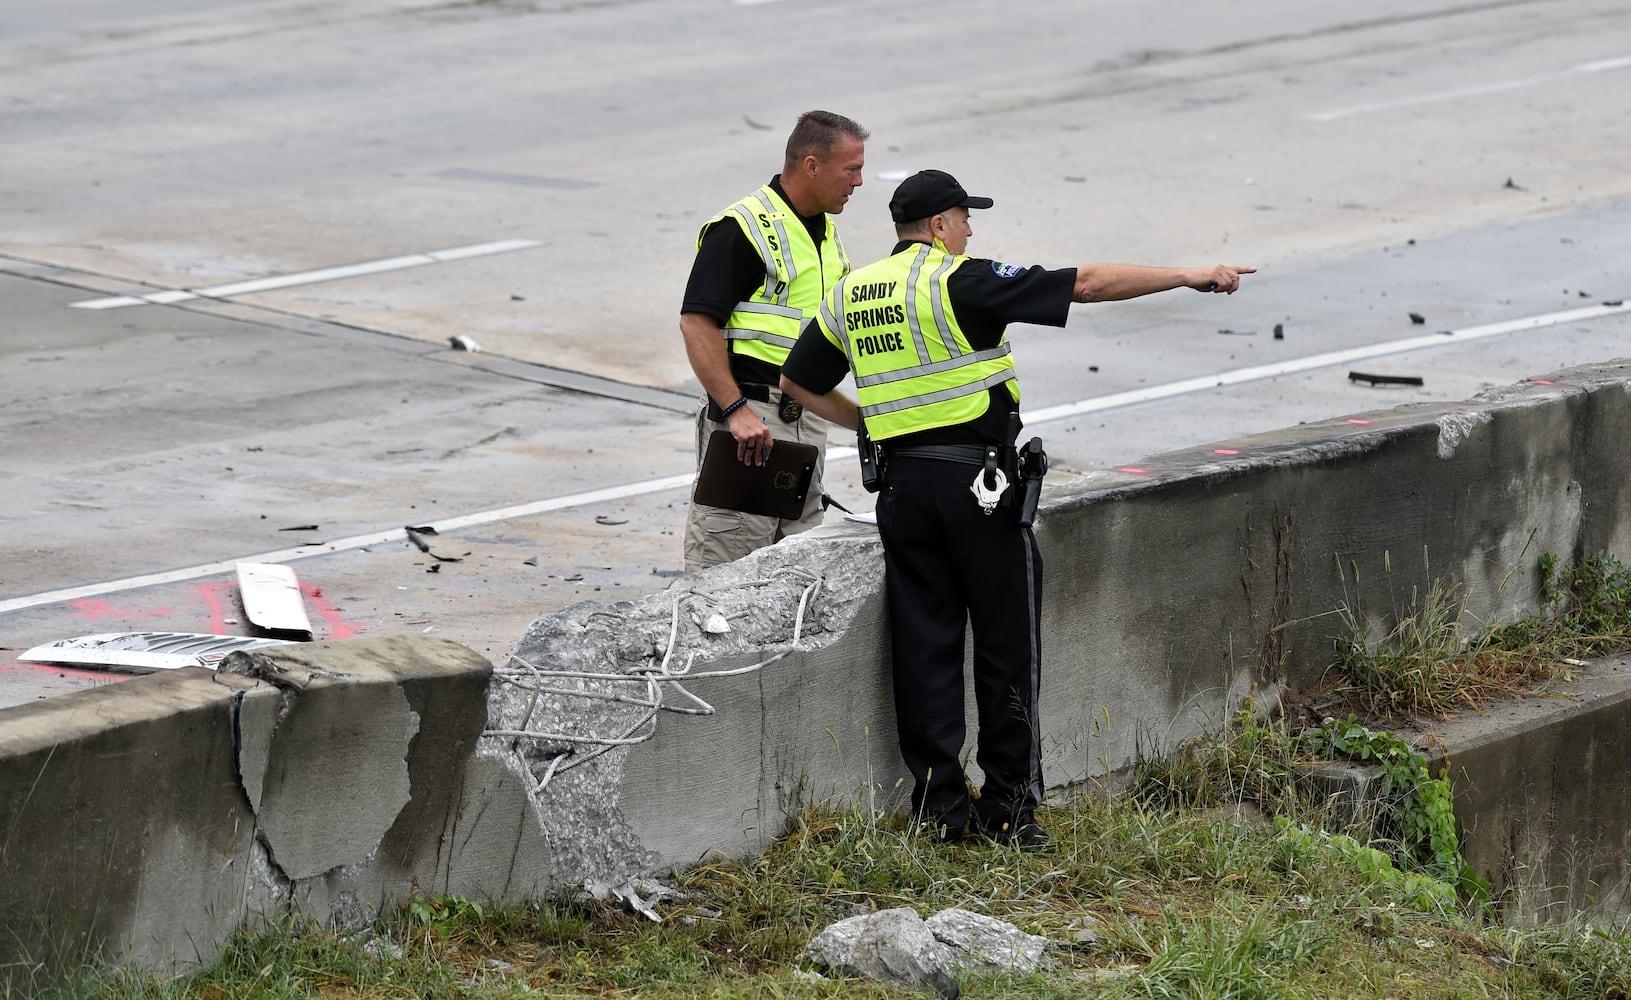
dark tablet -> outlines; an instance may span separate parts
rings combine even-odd
[[[786,519],[796,519],[802,516],[819,453],[815,446],[777,439],[773,446],[766,466],[750,466],[737,459],[737,442],[728,430],[716,430],[710,436],[693,493],[695,503]]]

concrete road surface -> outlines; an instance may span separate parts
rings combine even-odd
[[[1233,298],[1177,292],[1139,302],[1076,307],[1069,329],[1013,331],[1027,410],[1062,474],[1134,464],[1143,455],[1321,417],[1473,392],[1575,363],[1631,355],[1631,318],[1622,309],[1631,257],[1631,7],[1560,0],[1477,4],[1384,0],[1365,6],[1054,0],[1014,5],[700,0],[260,3],[70,1],[0,10],[0,705],[96,680],[9,663],[22,648],[71,635],[132,629],[246,632],[231,570],[239,559],[287,562],[299,572],[318,637],[435,631],[502,659],[530,619],[579,599],[614,601],[664,589],[677,575],[696,392],[677,333],[676,310],[699,223],[777,170],[785,133],[800,110],[827,106],[870,128],[866,182],[839,220],[852,255],[865,260],[888,252],[887,194],[910,171],[935,165],[998,203],[975,217],[972,252],[1022,264],[1231,262],[1260,268]],[[846,461],[835,463],[833,493],[851,506],[870,507]],[[1350,369],[1423,377],[1421,387],[1371,386],[1346,379]],[[406,524],[438,526],[428,555],[406,541]]]

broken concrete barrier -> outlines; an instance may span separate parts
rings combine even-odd
[[[487,720],[488,661],[447,640],[386,638],[283,646],[232,654],[218,672],[189,668],[68,694],[0,713],[0,957],[17,975],[71,968],[93,957],[162,969],[210,962],[236,931],[288,913],[343,926],[364,922],[418,891],[480,898],[516,898],[541,894],[559,883],[523,787],[506,767],[473,753]]]

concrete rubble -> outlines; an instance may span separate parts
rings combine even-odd
[[[946,998],[960,995],[956,976],[1007,974],[1024,977],[1039,968],[1048,939],[1027,933],[1007,922],[961,909],[947,908],[924,920],[909,906],[846,918],[826,927],[805,949],[808,960],[835,975],[864,977],[892,985],[931,990]]]

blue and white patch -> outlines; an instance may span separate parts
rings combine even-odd
[[[993,271],[998,277],[1006,279],[1015,277],[1021,274],[1025,269],[1019,266],[1006,264],[992,260],[991,266]]]

